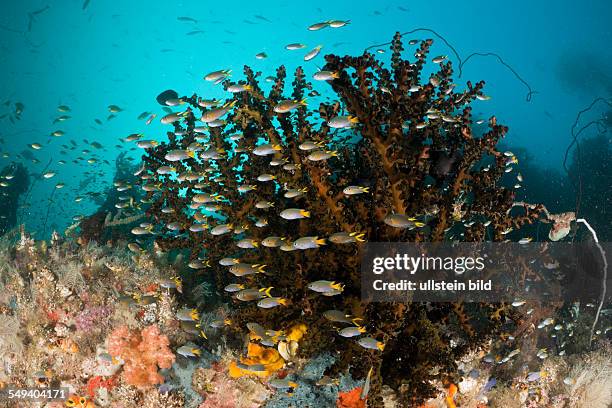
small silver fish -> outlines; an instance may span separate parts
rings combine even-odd
[[[406,228],[410,228],[421,227],[425,225],[420,222],[416,221],[416,219],[407,216],[402,214],[390,214],[385,217],[384,222],[386,224],[393,227],[402,229]]]
[[[265,238],[261,241],[262,245],[269,248],[274,248],[279,247],[284,244],[285,238],[276,236],[270,236]]]
[[[300,43],[292,43],[287,45],[284,47],[288,50],[297,50],[302,49],[306,47],[304,44]]]
[[[371,337],[365,337],[357,340],[357,343],[364,348],[368,349],[377,350],[383,351],[385,347],[385,344]]]
[[[257,306],[261,308],[267,309],[276,307],[282,305],[286,306],[289,302],[287,299],[279,297],[268,297],[258,301]]]
[[[172,162],[184,160],[191,158],[195,158],[195,152],[186,150],[171,150],[163,157],[167,160]]]
[[[187,344],[177,349],[177,354],[179,354],[185,357],[198,357],[202,354],[200,348],[192,344]]]
[[[365,328],[360,326],[350,326],[352,327],[347,327],[340,330],[338,333],[340,336],[349,338],[359,336],[367,331],[366,330]]]
[[[229,272],[236,276],[244,276],[251,275],[259,273],[266,273],[265,268],[268,265],[262,264],[254,264],[238,263],[230,266]]]
[[[321,51],[322,45],[318,45],[315,47],[305,55],[304,56],[304,61],[309,61],[315,58]]]
[[[323,280],[312,282],[307,285],[308,289],[320,293],[334,292],[339,291],[343,291],[344,285],[333,281]]]
[[[369,187],[355,186],[349,186],[343,189],[343,193],[346,195],[355,195],[359,194],[368,193],[369,191]]]
[[[325,245],[325,238],[320,239],[316,236],[308,236],[306,237],[302,237],[293,242],[293,246],[298,249],[304,250],[307,249],[312,249],[320,247],[321,245]]]
[[[228,285],[224,287],[224,291],[231,293],[236,292],[238,292],[244,289],[245,287],[243,286],[245,285],[233,283],[235,284],[228,284]]]
[[[198,309],[194,309],[184,308],[177,311],[176,316],[178,320],[183,321],[199,321],[199,314],[197,310]]]
[[[284,209],[280,214],[281,218],[283,218],[287,220],[293,220],[298,219],[309,218],[310,216],[310,212],[306,210],[302,209],[294,208]]]
[[[332,128],[339,129],[349,128],[354,126],[360,121],[354,116],[337,116],[327,121],[328,126]]]

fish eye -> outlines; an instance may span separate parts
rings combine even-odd
[[[79,399],[79,403],[82,405],[83,405],[87,402],[86,398],[82,397]]]
[[[69,407],[74,407],[76,406],[76,402],[75,402],[74,398],[71,397],[66,400],[65,405]]]

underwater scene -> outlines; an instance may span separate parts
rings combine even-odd
[[[315,2],[182,0],[176,1],[26,0],[3,3],[0,31],[0,407],[165,408],[429,408],[612,407],[612,110],[611,1],[404,1],[400,0]]]

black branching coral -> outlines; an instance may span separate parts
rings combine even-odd
[[[502,240],[508,230],[534,221],[539,211],[537,207],[521,215],[509,216],[514,194],[497,183],[511,159],[495,148],[508,129],[491,117],[486,132],[478,137],[474,134],[470,104],[477,99],[484,100],[483,82],[469,83],[463,89],[452,82],[452,64],[441,56],[427,63],[431,40],[403,44],[398,33],[392,43],[390,68],[369,53],[357,57],[328,55],[320,75],[325,75],[338,100],[320,104],[317,110],[303,100],[314,92],[301,67],[295,71],[290,94],[285,93],[287,75],[284,67],[278,68],[271,91],[264,93],[258,80],[261,74],[244,67],[245,80],[232,82],[220,73],[224,88],[232,93],[227,103],[203,100],[196,95],[180,99],[186,111],[168,117],[174,128],[167,141],[146,150],[142,184],[151,203],[146,213],[156,226],[155,247],[164,251],[189,249],[191,266],[208,274],[218,288],[234,305],[227,335],[245,335],[257,323],[267,330],[285,330],[300,322],[308,328],[297,353],[304,358],[330,351],[336,358],[331,375],[350,367],[355,378],[364,378],[371,366],[374,370],[369,406],[382,407],[381,386],[386,385],[399,392],[404,407],[420,403],[437,392],[430,381],[458,382],[457,360],[467,353],[484,345],[501,327],[497,305],[363,303],[360,297],[360,257],[364,242],[463,240],[467,241]],[[340,337],[338,330],[348,325],[337,316],[351,316],[366,331],[358,337]],[[234,283],[237,291],[273,287],[270,297],[248,291],[242,297],[223,289]],[[268,347],[275,347],[279,338],[259,338]],[[406,61],[404,46],[412,47],[415,59]],[[424,67],[433,66],[438,71],[424,78]],[[368,337],[381,343],[357,341]],[[200,119],[209,125],[201,128]]]

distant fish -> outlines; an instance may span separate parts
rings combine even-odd
[[[264,16],[260,15],[255,15],[254,17],[260,20],[268,22],[272,23],[270,22],[273,22]]]
[[[202,30],[194,30],[196,31],[191,31],[186,34],[190,36],[204,33],[204,31]]]
[[[307,53],[304,57],[304,61],[309,61],[313,59],[320,53],[322,46],[323,45],[319,45],[314,48],[314,49]]]
[[[308,28],[309,31],[317,31],[325,28],[329,26],[329,22],[327,21],[323,22],[321,22],[310,25]]]
[[[193,18],[184,16],[180,16],[182,17],[177,17],[178,22],[179,21],[190,22],[197,23],[197,20]]]
[[[285,49],[290,50],[295,50],[302,49],[306,47],[306,45],[301,43],[292,43],[285,46]]]

